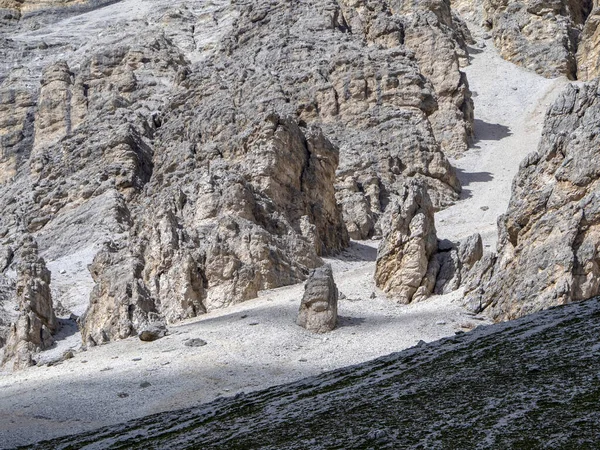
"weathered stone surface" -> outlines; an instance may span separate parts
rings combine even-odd
[[[492,31],[496,47],[505,59],[547,77],[566,76],[573,80],[577,73],[576,54],[581,32],[592,5],[592,0],[575,1],[571,0],[521,0],[517,1],[499,0],[484,0],[484,22]]]
[[[587,18],[581,34],[580,40],[577,51],[577,80],[592,80],[600,75],[600,4],[598,0],[594,0],[594,8]]]
[[[338,290],[333,277],[332,269],[330,265],[325,265],[313,271],[306,282],[305,289],[297,319],[297,324],[305,329],[318,333],[324,333],[334,329],[337,321],[337,314]]]
[[[473,107],[466,78],[459,69],[461,61],[467,63],[466,45],[462,31],[464,27],[456,24],[448,0],[434,0],[426,2],[402,2],[393,0],[378,2],[371,2],[363,0],[345,0],[340,2],[343,14],[341,17],[346,27],[353,32],[363,32],[368,43],[387,48],[396,48],[402,45],[414,52],[421,72],[433,84],[438,100],[439,108],[430,118],[436,138],[445,154],[459,154],[466,149],[472,135]]]
[[[471,270],[474,266],[483,256],[483,246],[480,234],[477,233],[456,244],[449,242],[438,243],[438,251],[435,256],[436,261],[433,265],[439,267],[435,285],[435,294],[446,294],[455,290],[465,283]]]
[[[48,2],[53,14],[24,15],[0,31],[0,211],[0,240],[11,246],[26,232],[34,233],[48,264],[75,254],[85,256],[76,270],[83,271],[89,264],[94,288],[77,295],[90,298],[88,310],[80,319],[84,341],[91,344],[134,335],[155,320],[173,322],[254,297],[259,290],[299,282],[322,263],[320,256],[342,249],[350,237],[363,238],[380,233],[379,221],[392,196],[397,195],[406,181],[416,178],[426,185],[436,209],[456,200],[460,185],[440,146],[469,135],[468,90],[458,68],[464,56],[464,34],[455,23],[446,1],[408,4],[318,0],[291,2],[242,1],[174,6],[165,2],[126,4],[135,10],[107,6],[93,11],[84,21],[72,20],[67,34],[47,24],[73,12],[73,5]],[[446,125],[435,118],[436,111],[451,107]],[[433,49],[439,52],[435,59],[426,54]]]
[[[473,122],[474,118],[473,103],[465,74],[460,71],[460,65],[469,63],[464,33],[465,28],[452,13],[449,0],[438,0],[422,2],[392,2],[400,12],[405,12],[404,42],[407,47],[414,51],[421,71],[433,84],[438,100],[439,107],[430,118],[436,138],[445,154],[454,156],[459,155],[466,150],[473,136]]]
[[[157,340],[165,336],[167,332],[166,325],[162,322],[154,322],[150,323],[141,330],[139,334],[139,339],[143,341],[149,342]]]
[[[596,81],[581,86],[569,85],[547,113],[542,139],[537,152],[531,153],[522,164],[513,184],[511,201],[507,213],[499,219],[499,235],[498,255],[492,269],[487,263],[484,268],[485,274],[479,277],[480,287],[474,282],[466,301],[476,310],[485,310],[496,320],[512,319],[548,307],[589,298],[600,293],[599,249],[600,245],[600,203],[598,197],[600,191],[599,140],[597,131],[600,121],[599,85]]]
[[[17,321],[11,325],[2,360],[2,365],[13,369],[17,369],[29,366],[34,363],[33,357],[34,353],[49,347],[53,342],[52,334],[57,330],[58,324],[53,308],[50,290],[50,273],[46,267],[44,260],[38,256],[37,244],[32,237],[26,236],[19,244],[19,260],[17,271],[16,293],[19,309],[19,315]]]
[[[387,293],[399,303],[407,303],[427,297],[432,292],[435,281],[435,274],[427,274],[431,259],[437,248],[437,240],[434,222],[434,209],[425,187],[417,182],[411,182],[404,187],[404,191],[388,208],[382,220],[382,226],[383,236],[378,251],[375,276],[376,285]]]

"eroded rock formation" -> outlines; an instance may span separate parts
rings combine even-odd
[[[600,8],[600,1],[594,0],[592,12],[588,16],[581,34],[580,41],[577,52],[577,80],[592,80],[600,75]]]
[[[509,61],[547,77],[565,76],[571,79],[590,79],[594,77],[595,52],[597,13],[590,16],[595,0],[452,0],[453,6],[465,17],[490,30],[497,48],[501,55]]]
[[[338,290],[334,281],[332,269],[330,265],[325,265],[313,271],[306,283],[302,300],[297,319],[297,324],[305,329],[318,333],[324,333],[334,329],[337,322],[337,314]]]
[[[29,366],[34,364],[34,354],[49,347],[53,342],[52,334],[58,329],[58,322],[54,312],[50,290],[50,273],[46,267],[44,260],[38,256],[37,244],[32,237],[26,236],[19,244],[19,262],[17,268],[16,293],[19,310],[19,315],[17,321],[11,325],[4,351],[2,365],[17,369]]]
[[[425,187],[417,182],[411,182],[404,187],[404,191],[388,208],[382,220],[383,237],[378,250],[375,277],[376,285],[400,303],[407,303],[424,299],[433,292],[437,273],[429,269],[432,257],[437,249],[437,240],[434,222],[434,209]]]
[[[499,235],[498,256],[485,258],[479,264],[479,274],[467,285],[469,306],[478,311],[485,310],[496,320],[512,319],[552,306],[590,298],[600,292],[600,203],[597,196],[600,191],[600,141],[598,135],[600,120],[599,83],[595,81],[581,86],[569,85],[548,112],[540,145],[537,151],[529,155],[521,165],[519,172],[513,183],[513,191],[508,211],[499,221]]]
[[[466,283],[470,276],[471,271],[475,265],[483,256],[483,246],[480,234],[475,234],[457,244],[446,241],[438,243],[438,251],[435,256],[435,260],[430,266],[430,271],[435,274],[436,278],[434,293],[438,294],[446,294],[455,290]]]

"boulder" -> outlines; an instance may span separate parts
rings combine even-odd
[[[297,319],[297,324],[302,327],[312,332],[321,333],[329,332],[335,328],[337,320],[338,291],[334,281],[332,269],[330,265],[326,265],[314,270],[311,274],[305,285],[305,289]]]
[[[163,337],[167,334],[167,330],[166,325],[162,322],[152,322],[147,325],[143,327],[139,333],[139,339],[142,341],[149,342],[157,340]]]

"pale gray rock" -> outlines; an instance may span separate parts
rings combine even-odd
[[[477,311],[484,310],[496,320],[512,319],[549,307],[589,298],[600,293],[599,245],[600,205],[598,195],[600,191],[599,140],[597,132],[600,121],[599,85],[597,81],[580,86],[569,85],[548,111],[539,148],[524,160],[513,183],[511,199],[507,213],[499,219],[498,257],[487,261],[468,289],[467,304]]]
[[[437,240],[434,222],[434,209],[426,188],[422,184],[415,181],[407,184],[401,194],[388,208],[382,221],[382,240],[378,249],[375,276],[376,285],[398,302],[404,304],[425,298],[432,293],[437,273],[433,270],[429,270],[432,257],[437,249]]]
[[[577,1],[571,0],[520,0],[516,1],[498,0],[484,0],[484,24],[491,29],[495,44],[502,56],[507,60],[547,77],[566,76],[571,79],[575,79],[577,72],[576,55],[581,33],[592,6],[592,0]]]
[[[456,244],[448,241],[440,242],[438,246],[438,251],[435,257],[436,261],[433,265],[438,267],[438,273],[436,278],[435,289],[435,294],[446,294],[457,289],[465,283],[473,266],[483,257],[483,246],[481,236],[477,233]]]
[[[26,235],[19,244],[19,262],[17,268],[16,293],[19,310],[19,315],[15,323],[11,324],[4,351],[2,366],[12,369],[18,369],[33,365],[35,353],[47,348],[54,342],[52,335],[58,328],[58,322],[53,308],[50,290],[50,273],[46,267],[44,260],[38,256],[37,244],[31,236]]]
[[[338,290],[334,280],[331,266],[328,264],[314,270],[309,277],[305,285],[305,288],[296,323],[300,326],[310,331],[317,333],[323,333],[328,332],[334,329],[337,323],[338,295]]]
[[[101,2],[66,2],[22,5],[0,34],[0,245],[13,245],[25,233],[35,233],[41,257],[50,262],[81,252],[92,253],[78,271],[89,265],[93,284],[86,313],[79,319],[84,341],[90,345],[137,334],[152,321],[173,322],[255,297],[258,291],[304,281],[312,269],[322,264],[321,257],[346,247],[349,237],[364,238],[382,233],[379,221],[390,201],[414,177],[426,186],[436,209],[457,200],[460,184],[441,147],[468,139],[470,122],[468,86],[458,70],[464,57],[465,28],[456,24],[445,0],[416,3],[315,0],[296,2],[245,0],[238,2],[190,2],[176,6],[164,1],[137,4],[134,11]],[[63,28],[51,24],[76,12],[80,7],[94,10]],[[434,47],[437,57],[427,56]]]

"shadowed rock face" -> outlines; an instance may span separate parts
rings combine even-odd
[[[467,286],[469,306],[476,310],[486,310],[496,320],[513,319],[548,307],[585,299],[600,293],[600,258],[599,254],[600,206],[598,199],[600,180],[598,127],[600,123],[599,85],[596,81],[580,86],[569,85],[548,112],[540,145],[537,152],[530,154],[522,164],[513,184],[513,192],[507,213],[499,219],[500,238],[497,258],[485,258],[481,262],[478,275]]]
[[[316,333],[324,333],[334,329],[337,321],[337,313],[338,291],[334,281],[332,269],[330,265],[326,265],[313,271],[306,283],[305,290],[302,300],[297,320],[298,325]]]
[[[80,321],[85,341],[91,344],[136,334],[151,322],[179,320],[253,297],[261,290],[301,281],[321,263],[320,256],[346,247],[349,236],[363,239],[379,232],[379,219],[390,200],[408,179],[421,179],[437,209],[455,200],[460,184],[440,147],[462,149],[470,134],[469,92],[458,66],[464,58],[464,37],[443,0],[408,5],[385,1],[373,8],[364,2],[313,0],[309,2],[194,2],[174,8],[170,2],[138,3],[128,0],[96,10],[99,2],[39,4],[40,14],[23,14],[0,31],[0,209],[0,245],[13,246],[24,232],[34,233],[42,256],[49,262],[80,252],[91,255],[80,267],[90,266],[90,305]],[[81,6],[92,10],[54,26]]]
[[[600,1],[594,0],[593,5],[593,9],[586,20],[582,31],[580,41],[577,52],[577,80],[592,80],[600,75],[600,47],[599,43],[600,39]]]

